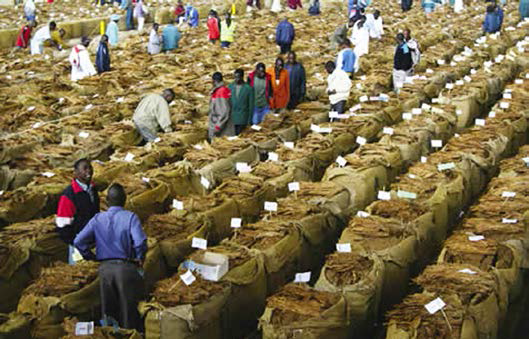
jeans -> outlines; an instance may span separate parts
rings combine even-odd
[[[133,14],[133,7],[131,6],[127,9],[126,16],[126,28],[127,30],[131,30],[134,29]]]
[[[261,123],[264,119],[264,118],[269,112],[269,107],[268,105],[264,107],[254,107],[254,110],[253,114],[252,121],[253,124],[257,124]]]
[[[331,104],[330,111],[334,111],[339,113],[337,114],[343,114],[345,111],[346,100],[342,100],[334,104]]]
[[[155,135],[157,134],[153,134],[152,131],[146,128],[139,125],[135,122],[134,123],[136,128],[139,133],[147,143],[148,142],[155,140],[157,136]]]
[[[292,44],[279,44],[280,48],[280,54],[285,54],[291,51],[291,48]]]
[[[230,46],[231,42],[225,41],[221,41],[221,47],[224,48],[228,48]]]

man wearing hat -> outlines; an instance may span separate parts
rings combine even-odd
[[[118,39],[119,29],[118,24],[117,24],[120,18],[120,16],[116,14],[112,14],[110,17],[110,21],[108,25],[106,30],[106,34],[108,37],[108,41],[111,46],[116,46],[118,43]]]
[[[84,78],[90,76],[97,74],[93,64],[90,59],[90,57],[87,48],[90,43],[90,39],[85,36],[81,38],[81,44],[75,45],[72,49],[69,58],[72,67],[71,76],[71,80],[76,81]]]

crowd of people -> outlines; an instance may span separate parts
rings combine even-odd
[[[92,181],[93,170],[89,160],[81,159],[74,164],[74,178],[60,198],[56,217],[57,233],[70,247],[70,262],[79,257],[101,261],[100,270],[103,323],[136,329],[140,326],[136,308],[142,286],[141,269],[147,248],[145,235],[137,216],[123,209],[127,197],[122,186],[115,184],[108,189],[107,202],[110,207],[106,212],[100,213],[98,193]],[[238,135],[251,125],[261,124],[268,113],[280,114],[286,110],[293,110],[306,98],[306,72],[292,47],[296,37],[295,26],[284,16],[277,25],[275,39],[280,54],[268,68],[260,61],[246,77],[243,69],[235,69],[232,83],[227,83],[223,74],[219,72],[212,73],[208,125],[208,137],[210,141],[217,137]],[[362,72],[362,58],[369,54],[370,39],[381,39],[384,34],[384,24],[379,10],[367,10],[371,0],[347,0],[348,20],[338,26],[330,38],[330,48],[336,51],[336,59],[325,62],[324,68],[328,74],[326,91],[330,105],[330,111],[341,115],[345,112],[355,74]],[[73,46],[69,58],[71,66],[71,80],[75,81],[111,70],[111,48],[119,44],[119,27],[120,15],[114,13],[107,24],[105,34],[101,36],[95,59],[95,68],[90,58],[88,47],[92,41],[87,37],[82,37],[80,43]],[[132,120],[144,143],[156,141],[161,132],[168,133],[173,131],[169,105],[175,98],[175,92],[169,88],[158,94],[149,94],[142,98],[135,110]],[[198,9],[179,1],[174,12],[174,19],[161,30],[158,23],[152,24],[146,48],[148,54],[167,53],[179,48],[181,26],[197,27],[200,23]],[[36,30],[36,7],[33,0],[25,0],[24,14],[28,22],[21,30],[16,43],[18,49],[30,48],[31,54],[42,54],[45,46],[61,50],[65,48],[64,33],[54,21]],[[398,93],[408,77],[413,76],[415,66],[419,63],[421,55],[419,42],[412,38],[409,28],[397,34],[393,66],[393,90]],[[213,45],[220,41],[220,48],[230,48],[235,40],[237,24],[229,11],[221,20],[216,10],[211,10],[205,22],[207,29],[207,40]],[[139,32],[143,30],[148,9],[142,0],[121,0],[119,6],[124,12],[126,30],[134,29],[134,17],[137,22]],[[493,2],[489,6],[482,26],[485,33],[494,33],[501,29],[503,14],[500,4]],[[421,0],[421,6],[428,16],[444,0]],[[529,17],[529,0],[521,0],[519,10],[522,19]],[[310,15],[320,15],[319,0],[311,0],[308,11]],[[464,10],[462,0],[449,0],[456,13]],[[288,0],[287,5],[291,11],[302,7],[300,0]],[[402,11],[408,11],[413,6],[412,0],[401,0]],[[260,0],[247,0],[248,8],[261,9]],[[279,0],[274,0],[272,11],[280,10]],[[100,0],[102,6],[106,0]],[[95,255],[91,250],[95,246]]]

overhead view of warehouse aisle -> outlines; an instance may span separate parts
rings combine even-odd
[[[397,1],[306,2],[169,3],[163,2],[80,3],[74,1],[39,3],[29,1],[0,7],[1,72],[0,89],[5,114],[0,115],[0,287],[0,335],[9,338],[262,338],[460,338],[519,338],[524,326],[527,192],[524,170],[529,164],[527,152],[529,59],[525,3],[468,2],[411,4]],[[82,248],[83,226],[65,243],[65,199],[71,181],[74,195],[83,190],[92,201],[96,190],[101,211],[86,225],[103,228],[102,217],[116,210],[116,187],[124,187],[124,209],[132,212],[146,237],[124,257],[105,253],[126,245],[95,235],[95,253]],[[147,98],[165,99],[171,127],[149,138],[136,119]],[[120,289],[104,284],[111,266],[130,267],[145,288],[131,282]],[[247,88],[252,101],[247,120],[235,122],[242,91]],[[57,23],[37,55],[30,45],[51,19]],[[75,178],[79,159],[93,168],[93,181],[83,186]],[[335,101],[334,80],[341,75],[346,88],[344,104]],[[293,25],[291,46],[279,42],[282,28]],[[109,298],[117,298],[118,313],[105,313]],[[28,26],[31,34],[25,49],[17,44]],[[216,120],[220,111],[225,117],[235,129],[225,128]],[[400,71],[400,58],[409,58],[411,69]],[[125,311],[138,317],[133,324],[120,318]],[[86,60],[95,60],[96,72],[85,71]],[[166,47],[175,29],[177,33],[176,46]],[[260,61],[265,64],[262,85],[259,76]],[[162,48],[153,54],[153,41],[160,41]],[[266,112],[256,96],[265,94]],[[345,59],[352,54],[354,67],[350,70]],[[123,291],[135,302],[126,307]],[[276,67],[279,56],[286,65],[282,71]],[[53,31],[64,34],[58,44]],[[369,52],[362,45],[368,35]],[[27,16],[32,7],[37,18]]]

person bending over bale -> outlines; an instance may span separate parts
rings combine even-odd
[[[139,217],[132,212],[125,210],[126,194],[124,188],[119,184],[113,184],[108,190],[107,198],[108,210],[97,214],[90,220],[86,226],[77,236],[73,242],[85,260],[96,260],[101,262],[99,267],[102,319],[103,326],[112,326],[117,325],[123,328],[136,329],[141,331],[141,320],[137,308],[139,301],[143,299],[144,291],[143,271],[142,267],[147,249],[147,238],[142,228]],[[95,247],[96,255],[90,250]]]
[[[166,133],[172,132],[170,112],[169,111],[169,104],[175,99],[175,92],[171,89],[165,89],[161,95],[157,94],[150,94],[146,96],[141,100],[136,109],[133,116],[133,120],[136,128],[146,142],[154,141],[157,137],[157,133],[159,129],[163,130]]]

